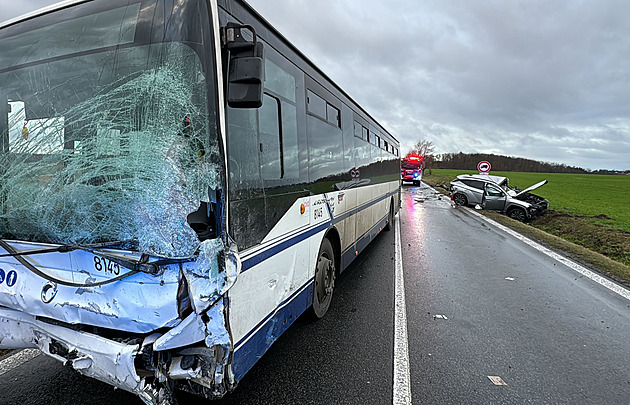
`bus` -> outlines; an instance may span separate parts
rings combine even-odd
[[[146,404],[169,404],[180,389],[212,400],[230,392],[274,342],[303,312],[320,319],[330,307],[336,278],[382,230],[390,228],[400,205],[399,141],[242,0],[69,0],[0,25],[0,349],[36,348],[85,375],[138,395]]]

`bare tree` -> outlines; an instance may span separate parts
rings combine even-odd
[[[410,152],[416,154],[420,156],[427,156],[432,154],[434,150],[434,146],[432,142],[431,141],[423,140],[419,140],[413,147]]]
[[[423,140],[419,140],[413,147],[410,151],[410,154],[415,154],[421,157],[424,167],[429,167],[433,160],[434,145],[431,141]]]

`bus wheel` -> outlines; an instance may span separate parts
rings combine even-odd
[[[394,202],[393,198],[390,202],[390,207],[387,220],[387,223],[384,228],[385,231],[389,231],[393,225],[393,221],[394,213],[393,215],[394,207]]]
[[[323,241],[319,251],[315,272],[315,278],[312,309],[311,311],[314,318],[317,319],[322,318],[326,313],[330,305],[332,298],[336,273],[335,268],[334,253],[331,242],[326,237]]]

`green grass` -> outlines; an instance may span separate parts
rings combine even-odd
[[[542,180],[547,179],[549,183],[532,192],[549,200],[549,209],[573,215],[586,217],[590,221],[628,232],[630,232],[630,176],[544,173],[504,172],[491,172],[492,175],[503,176],[510,178],[510,185],[523,189]],[[478,174],[474,171],[433,169],[431,174],[446,178],[453,178],[459,174]],[[448,184],[449,180],[443,184]]]

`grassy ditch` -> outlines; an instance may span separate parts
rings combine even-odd
[[[630,286],[630,217],[621,197],[614,195],[614,189],[622,194],[630,189],[630,176],[605,176],[587,175],[604,179],[592,179],[583,180],[581,175],[564,174],[558,175],[535,173],[492,173],[493,175],[502,175],[510,178],[510,184],[523,188],[547,178],[550,183],[533,192],[550,200],[551,209],[543,216],[531,222],[524,224],[494,212],[480,211],[484,214],[533,238],[549,246],[566,252],[576,260],[589,264],[613,278]],[[440,185],[448,185],[455,176],[466,171],[442,170],[433,170],[431,175],[426,175],[423,179],[426,183],[441,191],[446,191]],[[600,204],[603,194],[613,195],[605,204]],[[576,201],[584,201],[578,209],[571,208]],[[546,187],[552,188],[551,192],[543,193]],[[624,184],[619,190],[613,184]],[[610,177],[622,177],[621,181]],[[556,190],[566,190],[561,193]],[[550,187],[555,182],[555,187]]]

